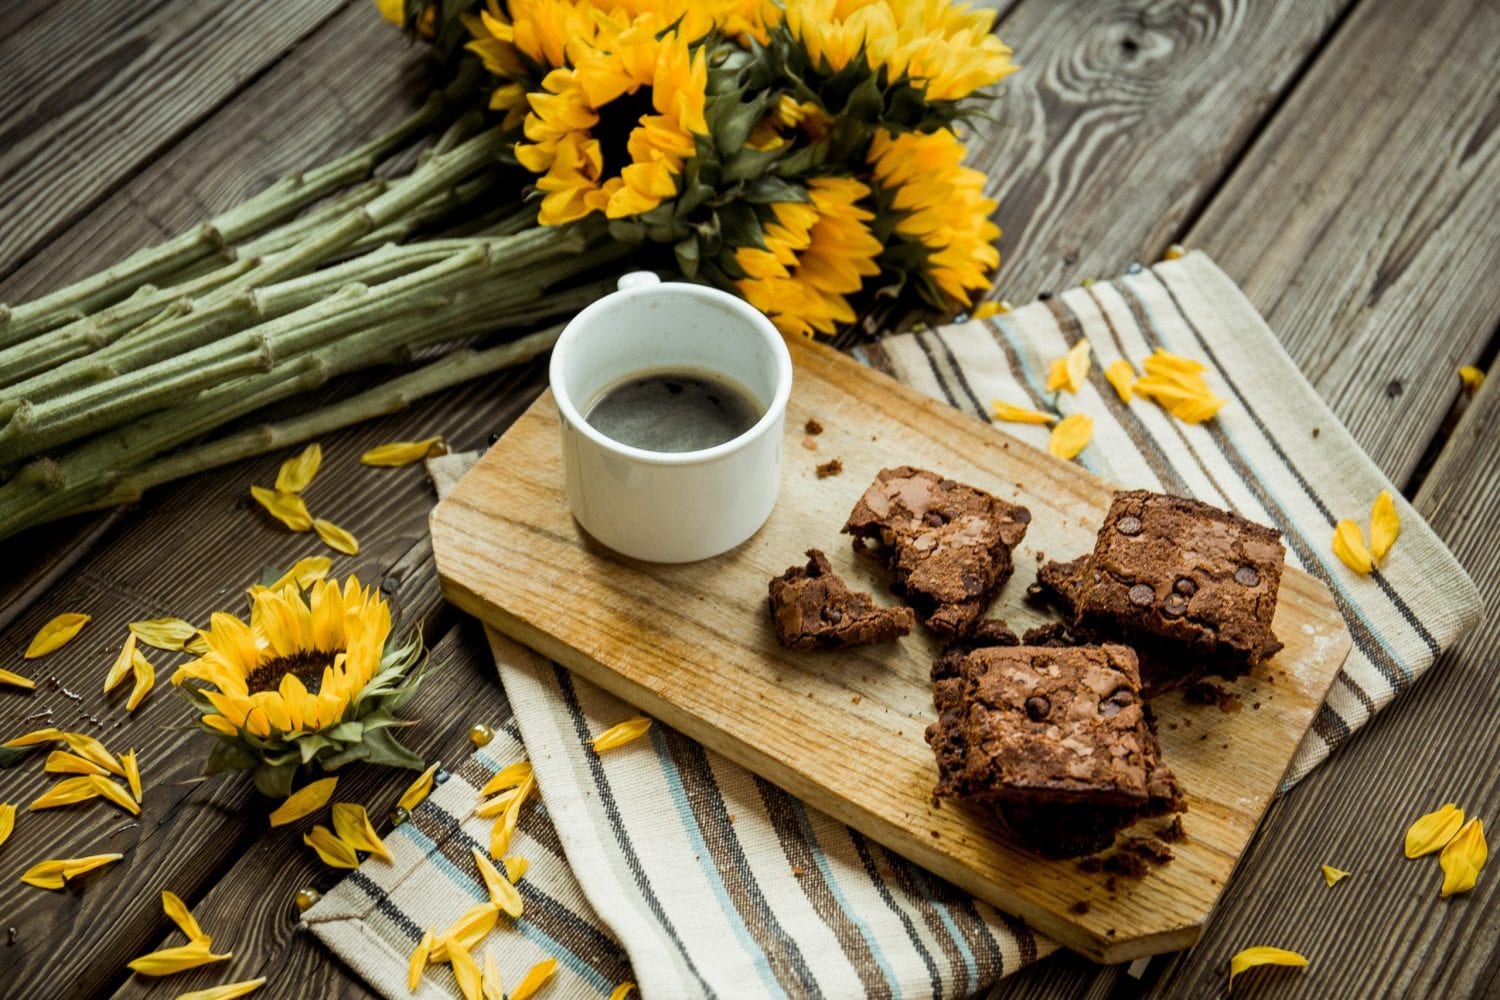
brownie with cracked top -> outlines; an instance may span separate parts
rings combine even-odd
[[[944,639],[965,634],[975,625],[996,592],[1014,570],[1010,550],[1024,538],[1031,516],[1027,509],[929,471],[906,466],[882,470],[854,507],[843,531],[854,536],[855,549],[878,560],[894,574],[896,588],[916,608],[929,628]]]
[[[777,638],[787,648],[802,650],[824,650],[889,641],[908,634],[915,624],[915,615],[909,607],[884,608],[877,606],[869,594],[850,590],[833,571],[825,554],[818,549],[809,549],[807,566],[794,566],[769,583],[771,614]]]

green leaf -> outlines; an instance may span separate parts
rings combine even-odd
[[[426,765],[422,757],[405,747],[397,740],[393,731],[389,729],[381,729],[367,735],[363,745],[369,749],[369,753],[365,759],[372,763],[420,771],[424,770]]]
[[[691,279],[696,277],[700,259],[699,242],[691,236],[680,241],[674,245],[674,253],[679,266],[686,277]]]
[[[254,782],[258,790],[263,794],[273,798],[284,799],[291,793],[298,766],[295,762],[276,766],[262,763],[254,770]]]
[[[216,741],[205,763],[205,776],[253,768],[260,762],[257,756],[235,740],[221,738]]]
[[[312,734],[296,741],[301,764],[311,763],[321,751],[331,748],[335,744],[320,734]]]
[[[748,185],[743,196],[745,201],[757,204],[768,204],[778,202],[809,202],[810,197],[805,187],[775,176],[763,176]]]
[[[365,727],[362,722],[352,720],[341,723],[327,730],[322,734],[329,740],[345,743],[357,742],[362,738],[365,732]]]
[[[744,204],[733,204],[720,209],[717,214],[720,231],[725,242],[732,247],[753,247],[764,250],[766,247],[760,222],[755,210],[751,206]]]
[[[764,151],[745,146],[724,162],[722,176],[726,182],[742,181],[758,177],[770,169],[782,153],[776,150]]]
[[[41,744],[27,747],[0,747],[0,768],[8,768],[18,764],[35,751],[41,748]]]

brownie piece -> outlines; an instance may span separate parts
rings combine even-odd
[[[915,606],[929,628],[945,639],[963,634],[971,628],[1012,571],[1011,549],[1023,539],[1031,518],[1028,509],[1005,502],[981,490],[912,466],[881,470],[852,511],[843,531],[854,536],[855,549],[876,559],[894,574],[897,589]]]
[[[801,650],[824,650],[888,641],[909,634],[915,622],[913,610],[904,607],[884,608],[876,606],[868,593],[851,591],[833,571],[824,553],[816,549],[809,549],[807,566],[794,566],[769,583],[771,615],[778,640],[787,648]]]

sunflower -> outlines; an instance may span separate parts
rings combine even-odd
[[[489,108],[506,112],[502,127],[510,128],[521,123],[527,115],[526,81],[566,65],[594,40],[597,24],[592,3],[567,0],[511,0],[508,13],[496,0],[488,0],[477,12],[463,14],[460,19],[473,38],[465,47],[477,55],[487,70],[500,81],[490,98]]]
[[[907,132],[894,137],[884,130],[875,131],[868,154],[874,180],[895,218],[894,233],[920,245],[924,251],[923,271],[947,301],[933,303],[945,309],[970,305],[973,291],[989,288],[989,276],[999,265],[999,252],[995,245],[1001,229],[989,218],[998,202],[983,195],[984,173],[961,165],[966,149],[954,133],[945,129],[926,134]]]
[[[221,738],[221,748],[210,760],[210,771],[254,767],[258,786],[270,794],[286,794],[297,766],[315,761],[326,771],[356,759],[420,768],[422,761],[391,738],[389,727],[400,723],[390,713],[412,693],[420,676],[421,642],[393,643],[390,606],[351,576],[341,589],[336,580],[316,581],[305,598],[294,582],[276,590],[258,587],[253,593],[249,623],[227,612],[216,612],[201,636],[209,651],[179,669],[171,679],[201,711],[200,726]]]
[[[874,215],[858,204],[870,195],[870,189],[853,178],[822,177],[807,181],[808,202],[775,202],[769,207],[774,219],[764,226],[763,237],[766,249],[739,247],[733,258],[747,277],[735,283],[742,297],[765,313],[785,335],[832,334],[840,323],[853,322],[855,315],[846,298],[860,289],[865,278],[880,272],[876,260],[882,247],[867,225]]]

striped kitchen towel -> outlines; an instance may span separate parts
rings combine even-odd
[[[636,713],[630,706],[492,631],[490,639],[515,719],[390,837],[397,863],[368,862],[305,915],[313,930],[386,997],[406,997],[405,960],[423,927],[441,928],[484,893],[467,845],[487,842],[490,821],[472,818],[475,789],[498,767],[529,754],[543,799],[526,811],[512,850],[533,860],[522,886],[527,914],[488,938],[507,983],[545,953],[561,963],[552,996],[603,996],[622,979],[636,980],[647,998],[774,996],[972,996],[1057,946],[678,733],[656,724],[646,739],[600,758],[586,747],[588,737]],[[1327,582],[1354,634],[1354,650],[1286,777],[1291,785],[1428,668],[1438,652],[1478,622],[1480,604],[1472,583],[1423,521],[1398,498],[1403,530],[1385,568],[1366,578],[1349,573],[1328,549],[1335,522],[1343,516],[1365,521],[1375,493],[1392,488],[1317,396],[1242,294],[1205,256],[1193,254],[986,320],[887,338],[855,352],[900,380],[989,421],[994,399],[1059,413],[1086,412],[1095,419],[1094,439],[1076,460],[1113,482],[1197,497],[1283,529],[1291,561]],[[1121,356],[1137,365],[1158,346],[1205,362],[1209,384],[1230,402],[1211,423],[1186,426],[1144,399],[1123,405],[1101,371]],[[1088,384],[1078,395],[1045,393],[1046,368],[1082,337],[1090,340],[1096,361]],[[472,463],[473,456],[448,456],[431,466],[440,491]],[[435,967],[423,981],[422,996],[457,995],[447,967]],[[1005,431],[1045,448],[1047,428],[1006,423]]]

